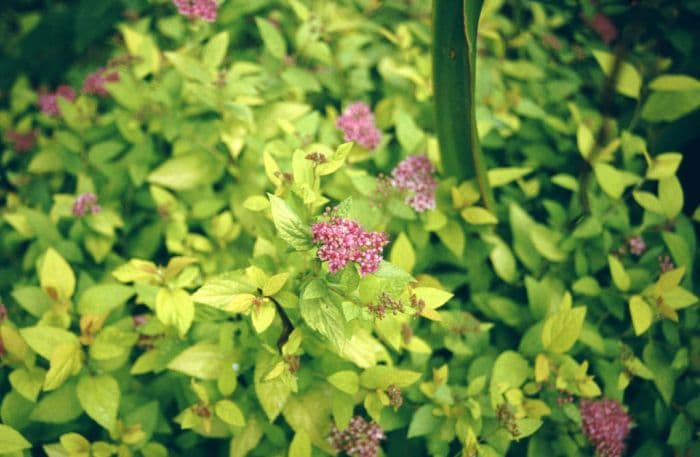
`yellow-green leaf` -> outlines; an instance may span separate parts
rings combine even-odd
[[[679,180],[674,176],[660,180],[658,189],[660,202],[665,214],[668,219],[674,219],[679,215],[683,208],[684,200],[683,190]]]
[[[0,454],[7,454],[19,452],[32,447],[31,443],[26,440],[20,433],[8,425],[0,424]]]
[[[412,272],[416,259],[415,252],[411,243],[407,236],[402,231],[394,242],[391,249],[389,258],[391,263],[393,263],[407,272]]]
[[[301,430],[296,432],[292,441],[289,448],[288,457],[311,457],[312,454],[311,443],[308,435],[305,431]]]
[[[267,279],[263,286],[262,291],[264,296],[270,296],[274,295],[280,291],[286,282],[289,276],[289,273],[281,273],[271,277]]]
[[[616,256],[610,255],[608,257],[608,261],[611,274],[614,283],[617,288],[622,291],[626,291],[630,288],[631,280],[622,263]]]
[[[55,348],[67,342],[78,344],[78,340],[75,334],[63,329],[42,325],[25,328],[20,330],[20,334],[28,344],[31,349],[49,361]]]
[[[601,162],[595,164],[594,171],[597,181],[605,193],[618,200],[622,195],[626,187],[636,184],[640,181],[639,177],[627,171],[621,171],[606,163]]]
[[[588,160],[595,144],[595,140],[593,134],[586,124],[579,124],[577,131],[577,146],[580,153],[584,159]]]
[[[633,196],[637,203],[643,208],[648,211],[658,214],[663,214],[664,210],[658,198],[653,194],[649,192],[645,191],[635,190],[633,192]]]
[[[76,280],[74,273],[70,266],[60,254],[51,247],[46,252],[41,263],[39,274],[41,288],[54,300],[66,300],[71,298],[75,290]]]
[[[196,378],[208,380],[212,380],[217,379],[224,365],[225,356],[220,347],[217,345],[209,343],[198,343],[184,350],[168,363],[167,368],[171,370],[177,371]]]
[[[259,31],[266,49],[276,58],[281,59],[285,57],[287,50],[286,43],[280,31],[265,18],[257,17],[255,19]]]
[[[194,318],[195,309],[194,304],[189,294],[184,289],[176,289],[172,290],[165,288],[160,288],[156,296],[156,314],[158,318],[163,324],[176,327],[181,335],[185,335],[189,329]]]
[[[422,375],[421,372],[406,370],[382,365],[378,365],[367,369],[360,375],[360,384],[367,389],[385,389],[393,384],[400,388],[408,387],[418,381]]]
[[[510,167],[506,168],[496,168],[488,170],[487,176],[491,187],[498,187],[520,179],[533,171],[533,169],[528,167]]]
[[[642,335],[650,327],[653,321],[653,311],[644,299],[638,295],[633,295],[629,300],[629,309],[634,329],[636,335]]]
[[[359,376],[355,372],[348,370],[344,371],[340,371],[328,376],[327,380],[340,391],[353,395],[358,392],[359,384]]]
[[[690,76],[678,74],[668,74],[657,77],[649,83],[649,88],[655,91],[693,91],[700,90],[700,81]]]
[[[461,215],[465,221],[471,224],[476,225],[497,224],[498,220],[496,216],[485,208],[475,206],[471,206],[466,208],[462,210]]]
[[[251,315],[253,326],[257,333],[263,333],[272,323],[276,315],[276,310],[274,305],[267,298],[258,308],[254,308]]]
[[[679,153],[664,153],[655,157],[650,167],[648,168],[646,176],[647,179],[662,179],[669,178],[675,175],[675,174],[678,169],[683,158],[683,155]]]
[[[425,307],[429,309],[437,309],[449,301],[454,295],[451,293],[440,289],[428,287],[416,287],[413,291],[417,298],[425,302]]]
[[[50,367],[44,380],[43,390],[47,391],[54,390],[61,386],[65,380],[79,372],[82,367],[82,352],[79,345],[73,342],[64,342],[53,350],[50,360]]]
[[[546,319],[542,329],[541,339],[545,349],[557,353],[563,353],[569,350],[576,342],[580,334],[585,319],[586,311],[586,307],[576,307],[569,309],[563,308]]]
[[[78,383],[76,390],[77,396],[81,406],[89,416],[108,431],[113,431],[115,428],[120,399],[120,390],[119,385],[113,377],[106,374],[94,376],[83,376]]]
[[[632,65],[623,61],[617,75],[616,91],[631,98],[638,98],[640,92],[642,81],[640,74]],[[594,50],[593,55],[598,62],[606,76],[610,76],[615,65],[615,61],[616,57],[612,54],[601,50]]]
[[[245,426],[245,418],[239,407],[233,402],[226,399],[222,399],[217,402],[215,406],[215,413],[222,421],[230,425],[241,427]]]

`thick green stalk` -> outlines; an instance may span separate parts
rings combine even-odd
[[[480,146],[476,124],[475,79],[477,27],[483,0],[434,0],[433,31],[433,79],[438,139],[440,146],[442,161],[446,174],[455,177],[459,180],[476,179],[484,206],[493,211],[494,203],[492,190],[489,184],[484,157]]]

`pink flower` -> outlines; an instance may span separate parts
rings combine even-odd
[[[584,18],[588,26],[595,31],[606,44],[612,43],[618,37],[618,29],[612,21],[610,17],[601,12],[597,12],[592,18]]]
[[[19,153],[30,151],[34,146],[36,142],[36,131],[34,130],[23,134],[13,130],[8,130],[5,135],[5,137],[8,142],[13,144],[15,151]]]
[[[190,19],[198,18],[208,22],[214,22],[216,19],[218,11],[218,5],[216,0],[173,0],[173,2],[176,6],[180,14]]]
[[[82,217],[89,211],[93,214],[99,213],[101,210],[100,204],[97,204],[97,197],[94,193],[86,192],[77,197],[73,204],[72,211],[73,215],[77,217]]]
[[[100,68],[86,77],[83,83],[82,90],[84,93],[97,95],[103,97],[109,95],[104,85],[108,82],[115,82],[119,80],[119,75],[115,72],[107,73],[106,68]]]
[[[381,138],[381,133],[376,127],[374,123],[374,117],[369,106],[363,102],[355,102],[347,107],[343,114],[336,120],[336,126],[344,131],[344,141],[354,141],[366,149],[371,150],[377,147]]]
[[[630,253],[637,256],[641,256],[645,252],[647,247],[644,239],[640,236],[636,236],[629,238],[628,242]]]
[[[367,232],[355,221],[333,215],[328,208],[325,214],[329,217],[328,221],[316,223],[312,227],[313,241],[320,244],[317,254],[318,258],[328,262],[329,272],[334,273],[344,268],[348,262],[353,262],[359,265],[361,275],[376,272],[383,258],[383,248],[388,242],[387,234],[380,232]]]
[[[422,212],[430,209],[434,209],[436,205],[435,198],[435,192],[437,183],[432,175],[435,170],[428,157],[415,155],[416,156],[409,156],[397,165],[392,172],[392,176],[391,183],[393,187],[406,194],[405,202],[412,207],[418,212]]]
[[[331,432],[330,441],[332,445],[336,450],[346,452],[349,456],[358,457],[376,457],[378,450],[380,441],[386,438],[384,433],[380,426],[373,422],[368,422],[360,416],[356,416],[351,419],[347,428],[342,432],[334,426]]]
[[[60,85],[53,94],[44,94],[40,95],[38,103],[40,108],[43,113],[49,116],[56,116],[60,114],[60,112],[57,101],[57,97],[61,97],[69,101],[73,101],[76,96],[75,91],[70,86],[64,85]]]
[[[598,457],[619,457],[623,454],[625,447],[625,441],[632,425],[632,421],[619,402],[615,400],[605,398],[597,400],[582,399],[580,407],[580,412],[582,420],[582,432],[595,448]]]

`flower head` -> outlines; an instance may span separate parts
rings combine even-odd
[[[36,142],[36,131],[34,130],[26,133],[22,133],[12,130],[8,130],[5,135],[5,139],[14,146],[15,151],[19,153],[30,151],[34,146]]]
[[[344,451],[347,455],[355,457],[376,457],[380,441],[385,439],[385,434],[379,425],[373,422],[368,422],[360,416],[354,416],[350,421],[348,426],[345,430],[341,431],[334,426],[331,432],[330,440],[333,447],[339,451]]]
[[[86,77],[83,83],[82,90],[84,93],[97,95],[103,97],[109,95],[104,85],[108,82],[115,82],[119,80],[119,75],[115,72],[108,73],[105,68],[100,68]]]
[[[64,85],[60,85],[54,93],[44,94],[40,95],[38,103],[40,108],[43,113],[49,116],[56,116],[60,114],[59,107],[57,101],[57,97],[61,97],[69,101],[73,101],[76,96],[75,91],[70,86]]]
[[[336,120],[336,126],[344,131],[344,141],[354,141],[366,149],[371,150],[377,147],[381,139],[381,133],[376,127],[374,123],[374,117],[369,106],[363,102],[355,102],[347,107],[341,116]]]
[[[587,439],[593,444],[599,457],[620,457],[625,449],[625,441],[632,425],[632,421],[619,402],[615,400],[605,398],[597,400],[589,400],[585,399],[581,401],[580,410],[582,421],[582,430]]]
[[[426,156],[415,155],[408,157],[398,164],[391,174],[391,183],[393,187],[406,194],[405,202],[419,212],[435,208],[435,192],[437,184],[432,174],[435,170],[431,162]]]
[[[86,192],[77,197],[73,204],[72,211],[73,215],[77,217],[82,217],[89,211],[93,214],[99,213],[101,210],[100,204],[97,204],[97,197],[94,193]]]
[[[628,242],[629,248],[630,253],[637,256],[641,256],[645,252],[647,247],[644,239],[640,236],[635,236],[630,238],[629,238]]]
[[[176,6],[180,14],[190,19],[198,18],[208,22],[214,22],[216,19],[218,11],[218,5],[216,0],[173,0],[173,2]]]
[[[348,262],[353,262],[359,265],[361,275],[375,272],[383,258],[383,247],[389,242],[386,234],[382,232],[367,232],[355,221],[343,218],[333,214],[329,208],[326,212],[329,221],[319,222],[312,226],[313,241],[320,244],[317,255],[322,260],[328,262],[329,272],[334,273],[344,268]]]

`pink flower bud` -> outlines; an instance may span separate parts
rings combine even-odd
[[[43,113],[49,116],[56,116],[60,114],[60,110],[57,101],[57,97],[61,97],[69,101],[73,101],[76,96],[75,91],[70,86],[64,85],[60,85],[53,94],[44,94],[40,95],[38,103],[40,108]]]

